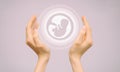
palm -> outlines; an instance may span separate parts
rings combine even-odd
[[[82,20],[84,24],[84,26],[80,32],[79,36],[77,38],[71,48],[69,52],[70,54],[76,56],[81,57],[87,50],[89,48],[92,46],[92,38],[91,29],[85,17],[83,17]]]
[[[27,45],[28,45],[33,49],[36,54],[41,56],[42,55],[49,55],[50,51],[49,52],[49,48],[47,48],[47,46],[42,43],[39,38],[39,35],[37,30],[39,25],[36,23],[36,17],[32,17],[32,18],[28,24],[26,30],[26,41]]]

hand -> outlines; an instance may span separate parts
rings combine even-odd
[[[32,47],[30,48],[34,50],[33,51],[37,54],[38,58],[38,61],[34,72],[44,72],[46,67],[46,65],[49,59],[50,53],[50,52],[49,48],[45,47],[47,46],[45,45],[41,42],[39,38],[38,31],[37,31],[39,26],[36,21],[36,17],[34,16],[33,16],[27,25],[26,30],[26,44],[30,47]]]
[[[38,31],[37,31],[39,26],[36,21],[36,17],[34,16],[33,16],[27,25],[26,30],[26,44],[30,47],[32,47],[30,48],[34,50],[33,51],[37,54],[39,58],[44,59],[49,59],[50,53],[50,52],[49,48],[45,47],[47,46],[43,44],[40,40],[38,35]]]
[[[69,51],[69,54],[70,58],[79,59],[80,59],[83,54],[91,47],[93,42],[92,41],[92,34],[91,29],[85,17],[83,15],[82,20],[84,25],[80,32],[78,37],[77,38]]]

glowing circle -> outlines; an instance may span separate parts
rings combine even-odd
[[[40,30],[39,28],[40,35],[40,39],[50,47],[53,48],[61,48],[59,49],[66,48],[68,45],[69,47],[71,43],[72,45],[72,43],[76,38],[79,32],[80,26],[79,22],[79,18],[77,16],[75,11],[68,7],[64,6],[53,6],[55,7],[51,7],[47,9],[42,14],[37,20],[40,25]]]

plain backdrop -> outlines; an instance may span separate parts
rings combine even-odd
[[[120,28],[120,0],[0,0],[0,72],[33,72],[37,61],[37,57],[35,53],[25,44],[25,27],[29,20],[32,15],[36,15],[38,17],[43,10],[52,5],[59,4],[64,4],[69,6],[73,8],[78,13],[81,18],[82,15],[86,16],[92,28],[93,34],[93,39],[94,43],[92,47],[85,53],[81,60],[83,66],[84,72],[120,72],[120,37]],[[51,49],[51,57],[46,69],[46,72],[72,72],[71,66],[69,62],[68,53],[69,49],[58,50],[56,49]]]

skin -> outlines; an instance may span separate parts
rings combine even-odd
[[[38,30],[39,24],[37,24],[36,20],[36,16],[32,16],[26,27],[26,44],[35,52],[38,57],[37,66],[36,64],[35,71],[33,72],[45,72],[45,69],[49,60],[50,56],[50,51],[48,47],[40,41],[40,39],[38,35]],[[82,66],[80,60],[83,54],[91,47],[93,42],[92,41],[92,34],[91,29],[89,25],[87,20],[86,19],[84,15],[82,18],[82,20],[84,25],[75,41],[71,47],[69,51],[69,58],[72,68],[73,72],[83,72]]]
[[[36,18],[37,17],[33,16],[32,17],[28,23],[26,29],[26,43],[32,50],[33,48],[33,51],[37,54],[38,58],[38,61],[34,72],[45,72],[45,68],[48,62],[50,56],[50,52],[49,48],[45,47],[47,46],[41,42],[38,35],[38,31],[37,31],[39,26],[38,25],[36,22]]]
[[[87,20],[86,19],[83,15],[82,20],[82,21],[84,25],[79,34],[79,35],[75,41],[72,47],[70,48],[69,53],[69,57],[73,72],[83,72],[82,66],[80,60],[83,55],[92,45],[93,44],[92,39],[92,32]]]

